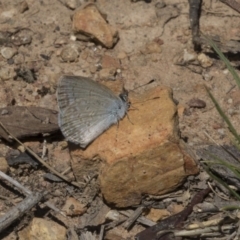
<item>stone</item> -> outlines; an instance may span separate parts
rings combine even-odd
[[[73,16],[72,27],[73,30],[75,34],[83,34],[87,36],[89,40],[93,39],[108,48],[112,48],[115,43],[117,42],[118,38],[118,32],[112,27],[108,24],[97,8],[94,3],[89,3],[83,8],[81,8],[77,9]]]
[[[17,54],[17,50],[15,48],[7,47],[3,47],[1,50],[1,55],[6,59],[11,59],[13,56]]]
[[[69,8],[73,10],[80,6],[80,1],[78,0],[65,0],[65,5]]]
[[[86,205],[83,204],[79,202],[79,201],[72,197],[71,197],[67,199],[65,204],[62,209],[66,214],[66,215],[71,216],[81,215],[86,212],[87,208],[86,209]]]
[[[207,55],[203,54],[205,53],[200,53],[197,58],[198,58],[198,60],[200,64],[203,68],[207,68],[212,66],[213,64],[212,58],[211,60]]]
[[[62,50],[60,54],[61,57],[64,62],[72,62],[76,61],[79,55],[79,51],[77,46],[73,44],[72,44],[65,46]]]
[[[7,161],[4,157],[0,157],[0,171],[1,171],[5,173],[6,173],[8,169],[8,165]]]
[[[160,220],[169,216],[170,216],[170,212],[168,210],[164,209],[154,209],[152,207],[145,217],[150,220],[154,222],[156,222]]]
[[[206,106],[206,102],[200,99],[196,98],[193,98],[189,100],[188,103],[187,103],[190,108],[205,108]]]
[[[12,79],[16,76],[16,73],[13,68],[7,67],[9,68],[5,68],[1,67],[0,70],[0,79],[4,81]]]
[[[21,231],[18,233],[19,237],[19,240],[33,240],[31,239],[40,240],[65,240],[67,231],[64,227],[60,225],[55,222],[39,218],[33,218],[33,219],[29,226],[25,228]]]
[[[143,94],[139,94],[129,93],[129,99],[133,106],[133,109],[129,109],[127,116],[116,125],[112,126],[95,140],[84,150],[78,147],[70,145],[70,151],[72,159],[72,167],[77,181],[83,181],[83,176],[95,172],[99,171],[100,188],[106,202],[113,204],[117,207],[126,207],[139,204],[141,202],[142,196],[147,194],[160,195],[174,190],[181,184],[187,176],[198,172],[195,162],[179,144],[179,132],[176,106],[173,101],[171,88],[159,86],[149,90]]]

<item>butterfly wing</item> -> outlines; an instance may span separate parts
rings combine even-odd
[[[65,76],[60,79],[58,90],[58,95],[57,93],[59,108],[59,125],[63,134],[66,138],[68,140],[75,143],[79,143],[81,147],[85,147],[103,132],[125,115],[128,107],[127,103],[123,102],[119,97],[115,96],[111,90],[104,86],[95,82],[90,79],[76,76]]]
[[[103,132],[118,121],[117,115],[102,108],[96,107],[96,105],[91,102],[91,106],[86,107],[86,104],[82,104],[78,101],[69,106],[64,112],[60,112],[59,117],[59,125],[63,134],[69,142],[79,143],[81,147],[85,147]]]
[[[76,99],[81,99],[86,102],[89,98],[89,100],[94,99],[99,99],[101,98],[107,100],[111,99],[115,99],[117,98],[111,90],[103,85],[100,84],[88,78],[76,76],[67,76],[65,75],[60,78],[58,85],[57,95],[58,103],[60,111],[65,109],[70,105],[76,101]]]

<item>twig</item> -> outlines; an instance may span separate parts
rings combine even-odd
[[[105,225],[102,225],[101,228],[99,236],[99,240],[103,240],[104,233],[105,227]]]
[[[129,229],[136,220],[141,214],[144,208],[144,207],[141,206],[137,208],[130,216],[123,225],[124,228]]]
[[[153,239],[157,239],[157,236],[159,232],[163,233],[164,230],[164,234],[168,235],[168,233],[174,232],[170,229],[174,229],[179,228],[183,225],[184,220],[190,215],[193,210],[194,205],[201,203],[210,191],[210,187],[202,190],[196,194],[195,195],[192,199],[191,201],[185,209],[178,213],[169,217],[164,219],[155,225],[151,227],[144,230],[136,235],[135,238],[137,240]]]
[[[0,125],[7,133],[8,134],[17,142],[22,146],[34,157],[43,165],[56,175],[60,178],[64,180],[66,182],[75,186],[79,188],[81,186],[75,182],[69,182],[69,180],[64,176],[58,172],[50,166],[45,162],[33,151],[28,147],[26,146],[12,134],[6,129],[2,123],[1,121],[0,124]]]
[[[198,51],[200,50],[201,46],[200,36],[199,31],[199,22],[201,7],[202,0],[188,0],[189,4],[189,14],[190,22],[192,33],[192,41],[194,45],[194,49]]]
[[[224,217],[220,217],[220,218],[210,220],[198,223],[194,223],[187,226],[186,229],[188,230],[192,230],[194,229],[207,227],[214,226],[219,226],[219,225],[222,221],[223,223]]]
[[[214,190],[210,182],[208,182],[208,185],[209,187],[212,191],[214,193],[220,198],[221,198],[226,201],[229,201],[229,198],[227,198],[223,197]]]
[[[1,177],[11,183],[16,187],[22,191],[24,195],[30,196],[34,194],[33,193],[18,182],[12,178],[1,171],[0,172],[0,177]],[[58,213],[59,213],[65,217],[67,216],[60,210],[54,206],[51,202],[47,201],[47,202],[43,203],[51,209],[57,212]],[[47,194],[47,193],[48,192],[44,193]]]
[[[16,181],[12,178],[7,175],[1,171],[0,172],[0,177],[6,180],[15,186],[19,189],[25,194],[23,195],[31,195],[32,193],[31,191],[26,188],[18,182]]]
[[[57,213],[61,214],[62,216],[67,217],[64,213],[64,212],[59,209],[49,201],[45,202],[44,203],[44,204]]]
[[[209,233],[221,231],[221,232],[229,230],[235,229],[236,227],[232,225],[225,225],[220,228],[219,226],[211,227],[201,228],[193,230],[186,231],[188,230],[175,231],[173,232],[175,237],[180,236],[198,236],[204,233],[208,233],[209,231]]]
[[[2,217],[0,217],[0,232],[1,232],[6,228],[12,224],[15,220],[22,216],[25,212],[29,210],[37,204],[42,198],[45,194],[46,193],[40,193],[36,192],[38,193],[33,193],[33,194],[26,197],[22,202],[15,206],[11,209]]]
[[[221,2],[227,5],[239,13],[240,13],[240,3],[234,0],[220,0]]]
[[[150,227],[155,225],[156,223],[142,216],[141,216],[137,219],[137,223],[138,222],[146,226],[149,226]],[[128,212],[130,211],[120,211],[121,214],[125,216],[130,217],[130,215],[133,214]]]

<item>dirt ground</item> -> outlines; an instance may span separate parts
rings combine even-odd
[[[153,0],[150,4],[143,1],[133,2],[126,0],[96,0],[97,7],[107,16],[108,23],[116,28],[119,33],[119,40],[111,50],[90,42],[74,41],[80,50],[79,54],[73,62],[64,62],[61,57],[61,52],[64,47],[73,42],[72,22],[71,18],[74,12],[60,1],[51,1],[43,0],[39,1],[27,0],[28,9],[24,12],[21,8],[22,0],[0,1],[0,31],[22,37],[27,44],[20,44],[2,43],[0,50],[7,46],[13,48],[15,52],[12,58],[7,59],[0,55],[0,108],[13,105],[24,106],[34,105],[58,111],[56,99],[56,88],[59,77],[64,74],[74,74],[99,79],[101,75],[99,69],[99,65],[103,56],[108,55],[120,60],[120,71],[116,74],[109,77],[122,79],[126,89],[131,90],[154,79],[156,85],[166,85],[173,89],[174,98],[178,104],[181,136],[192,150],[213,142],[206,133],[219,144],[228,143],[230,139],[228,130],[214,107],[204,88],[204,84],[208,86],[223,108],[230,116],[235,127],[240,133],[239,116],[239,98],[235,81],[220,60],[213,56],[212,51],[205,52],[206,62],[196,61],[198,55],[193,51],[189,18],[189,6],[187,0],[172,0],[166,1],[166,8],[159,8],[163,1]],[[205,34],[219,38],[223,44],[231,40],[240,41],[239,29],[240,25],[239,14],[224,4],[216,0],[211,1],[203,1],[200,23],[200,29]],[[44,189],[50,184],[46,181],[40,180],[42,172],[23,167],[11,168],[11,176],[15,177],[31,189]],[[69,154],[61,152],[62,146],[53,141],[48,143],[48,150],[51,157],[50,163],[60,171],[68,167]],[[43,139],[27,142],[35,152],[41,152],[43,147]],[[23,80],[20,73],[24,69],[30,69],[33,74],[33,81],[27,82]],[[146,46],[156,39],[161,43],[157,53],[146,50]],[[179,59],[184,58],[184,54],[195,55],[195,60],[190,64],[179,64]],[[189,101],[194,99],[203,100],[207,107],[197,108],[189,106]],[[239,68],[237,57],[237,49],[233,51],[228,51],[229,57],[235,67]],[[0,146],[0,154],[5,157],[12,146],[2,142]],[[1,195],[11,198],[14,194],[1,188]],[[63,200],[57,200],[58,184],[55,188],[56,205],[61,206]],[[3,212],[8,208],[5,201],[0,201],[0,207]],[[2,239],[17,239],[8,232]],[[27,225],[27,217],[24,223],[20,223],[21,226]],[[61,190],[67,195],[71,190]]]

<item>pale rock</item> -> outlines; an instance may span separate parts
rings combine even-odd
[[[64,62],[72,62],[76,61],[79,55],[79,50],[77,46],[73,44],[70,44],[68,45],[62,49],[62,50],[60,54],[61,57]]]
[[[213,65],[213,61],[207,56],[203,53],[200,53],[198,56],[198,60],[200,63],[200,64],[203,68],[207,68],[212,66]]]
[[[8,164],[5,158],[4,157],[0,157],[0,171],[4,172],[5,174],[7,172],[8,168]]]
[[[72,27],[75,34],[79,34],[77,33],[83,34],[87,36],[89,40],[93,39],[108,48],[112,48],[115,43],[117,42],[118,38],[118,32],[106,22],[106,21],[95,5],[96,4],[90,3],[83,8],[81,8],[77,9],[73,16]]]
[[[68,216],[72,216],[81,215],[86,212],[87,209],[85,204],[80,203],[79,201],[72,197],[69,197],[66,201],[65,205],[63,206],[62,211],[64,211]]]
[[[126,117],[117,124],[112,126],[95,140],[84,150],[75,146],[69,145],[72,159],[72,168],[77,181],[84,181],[83,176],[95,172],[99,174],[101,191],[107,203],[112,203],[117,207],[125,207],[140,204],[143,195],[151,194],[154,195],[160,195],[172,191],[182,184],[185,178],[189,175],[198,173],[198,169],[195,162],[186,152],[179,142],[179,131],[176,106],[173,101],[171,88],[159,86],[147,91],[140,95],[129,92],[129,101],[134,103],[133,108],[128,110],[128,117]],[[115,82],[107,82],[108,86],[112,85],[112,90],[119,93],[122,87]]]
[[[69,8],[73,10],[80,6],[80,1],[78,0],[65,0],[65,5]]]
[[[16,76],[16,73],[13,68],[7,67],[0,67],[0,79],[4,81],[12,79]]]
[[[65,240],[67,231],[64,227],[60,225],[55,222],[39,218],[33,218],[33,219],[29,226],[18,232],[19,240],[33,240],[31,239],[38,240]]]
[[[170,212],[168,210],[164,209],[155,209],[151,208],[147,215],[145,217],[150,220],[154,222],[156,222],[160,220],[169,216],[170,214]]]
[[[7,47],[3,47],[1,50],[1,55],[6,59],[11,59],[13,56],[17,54],[17,50],[15,48]]]

